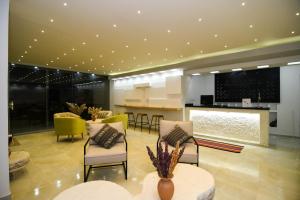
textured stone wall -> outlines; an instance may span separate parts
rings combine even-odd
[[[190,120],[193,120],[194,132],[198,133],[212,136],[225,138],[243,140],[256,143],[259,143],[260,139],[260,115],[256,113],[249,113],[229,112],[213,111],[191,110],[190,113]]]

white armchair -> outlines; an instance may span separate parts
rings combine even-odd
[[[87,141],[84,146],[84,183],[88,180],[89,173],[92,168],[97,168],[110,166],[123,165],[125,176],[126,181],[127,179],[127,143],[122,122],[118,122],[114,123],[109,123],[110,126],[118,130],[123,135],[113,147],[109,149],[106,149],[95,144],[90,138],[96,134],[105,124],[91,124],[88,131],[89,135],[89,139]],[[88,172],[85,171],[88,166]]]
[[[175,125],[177,125],[185,131],[188,135],[193,136],[193,124],[191,121],[175,121],[161,120],[160,122],[160,126],[159,137],[157,143],[157,149],[158,147],[159,142],[163,141],[163,137],[168,134],[173,128],[174,130]],[[180,163],[188,163],[195,164],[199,167],[199,148],[194,137],[182,145],[185,146],[185,150],[182,156],[179,160]],[[169,145],[168,147],[169,151],[171,151],[175,148]]]

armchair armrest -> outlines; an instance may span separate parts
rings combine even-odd
[[[128,146],[126,138],[126,135],[124,135],[124,140],[126,147],[126,153],[128,151],[128,147],[126,146]]]

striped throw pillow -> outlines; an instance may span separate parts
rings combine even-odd
[[[102,147],[109,149],[114,146],[117,143],[118,139],[124,134],[117,132],[119,131],[112,127],[107,124],[106,124],[92,137],[91,138],[96,144]]]
[[[170,145],[174,147],[176,146],[176,145],[178,141],[180,146],[192,138],[192,136],[189,136],[182,128],[177,125],[176,125],[173,130],[170,131],[170,133],[163,137],[163,140],[167,142]]]

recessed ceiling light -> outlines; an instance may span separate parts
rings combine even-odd
[[[21,55],[21,59],[22,58],[25,56]]]
[[[218,34],[214,34],[214,37],[217,38],[218,36]]]
[[[111,63],[111,66],[114,66],[114,63]]]
[[[72,69],[72,67],[69,67],[69,69]]]
[[[141,11],[139,10],[136,12],[139,14],[141,14]]]
[[[129,48],[129,46],[127,45],[124,47]]]
[[[144,38],[145,43],[147,40],[147,38]]]
[[[296,14],[296,16],[299,16],[300,15],[298,11]]]
[[[224,48],[228,48],[228,44],[227,46],[225,43]]]
[[[198,22],[202,22],[202,18],[198,18]]]
[[[88,71],[89,72],[90,72],[89,68]]]
[[[72,51],[75,51],[77,49],[73,48],[72,47]]]
[[[28,46],[31,50],[32,46],[31,45]]]
[[[85,63],[83,60],[82,62],[83,66]]]
[[[78,64],[73,65],[76,67],[78,67]]]
[[[183,58],[183,55],[180,55],[180,58]]]
[[[103,68],[106,66],[102,65],[102,69]]]
[[[165,51],[168,51],[168,48],[165,48]]]
[[[93,62],[93,58],[90,58],[90,62]]]
[[[23,52],[26,54],[29,52],[25,51]]]
[[[134,55],[133,60],[136,60],[136,57]]]
[[[46,63],[46,67],[47,66],[50,64]]]
[[[185,43],[188,45],[190,45],[190,42]]]
[[[115,24],[113,24],[113,27],[116,28],[118,26]]]
[[[86,42],[82,42],[82,45],[86,45]]]
[[[191,75],[196,76],[202,75],[199,73],[194,73]]]
[[[288,65],[295,65],[300,64],[300,61],[297,61],[293,62],[289,62]]]
[[[62,54],[65,56],[68,54],[66,53]]]
[[[168,29],[167,32],[170,33],[171,33],[171,30]]]
[[[221,73],[219,71],[213,71],[209,72],[212,74]]]
[[[244,2],[242,2],[241,5],[244,6],[247,4]]]
[[[45,31],[43,30],[41,30],[41,33],[45,33]]]
[[[34,69],[38,69],[37,65],[36,67],[35,65]]]
[[[254,38],[254,42],[258,42],[258,39],[256,38]]]
[[[99,34],[96,34],[96,37],[99,38]]]
[[[269,68],[269,65],[261,65],[256,67],[259,69],[268,68]]]
[[[115,53],[114,49],[113,51],[112,49],[111,53]]]
[[[65,6],[69,5],[65,2],[62,4]]]
[[[253,25],[251,24],[250,23],[249,28],[253,28]]]
[[[22,62],[20,61],[22,60],[18,59],[19,62]]]
[[[150,52],[146,54],[149,56],[152,54]]]
[[[50,19],[50,22],[53,23],[54,21],[54,19]]]
[[[202,51],[201,49],[200,54],[203,54],[203,50]]]
[[[39,40],[35,38],[34,37],[34,42],[37,42]]]
[[[95,70],[97,70],[96,66],[94,69]]]
[[[242,68],[235,68],[233,69],[231,70],[233,71],[242,71]]]
[[[121,60],[121,63],[124,63],[124,60]]]
[[[101,58],[104,56],[101,54],[98,56]]]
[[[15,64],[13,63],[10,64],[13,66],[15,66]]]
[[[291,31],[291,34],[294,34],[295,32],[296,31]]]
[[[53,63],[55,61],[52,60],[49,62]]]

